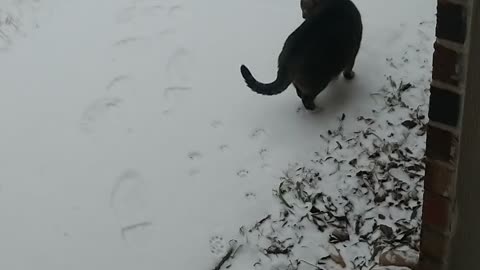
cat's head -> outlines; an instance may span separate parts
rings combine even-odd
[[[302,18],[307,19],[314,16],[319,13],[325,8],[331,4],[336,3],[334,2],[344,1],[342,0],[301,0],[300,3],[301,8],[302,12]]]
[[[302,0],[300,1],[300,5],[302,12],[302,17],[305,19],[309,18],[313,14],[316,12],[319,7],[320,4],[318,3],[322,0]]]

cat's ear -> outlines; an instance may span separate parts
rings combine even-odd
[[[302,16],[305,20],[307,18],[312,8],[315,4],[314,4],[313,0],[301,0],[300,3],[301,8],[302,12]]]

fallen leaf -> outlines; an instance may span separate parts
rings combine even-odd
[[[412,129],[417,126],[417,123],[412,120],[406,120],[403,122],[402,123],[403,126],[409,128],[407,129]]]

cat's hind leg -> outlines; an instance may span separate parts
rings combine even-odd
[[[301,89],[297,83],[293,82],[293,84],[296,90],[297,95],[301,100],[303,95],[303,94]]]
[[[307,89],[315,89],[303,93],[302,100],[305,109],[310,110],[315,110],[316,108],[314,101],[320,92],[321,92],[327,87],[331,80],[331,79],[326,80],[325,79],[321,80],[317,80],[315,84]]]
[[[355,72],[353,70],[358,52],[358,49],[355,49],[352,53],[348,60],[347,59],[347,64],[344,69],[343,74],[344,78],[348,80],[352,80],[355,76]]]

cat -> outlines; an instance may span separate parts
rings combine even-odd
[[[361,15],[354,3],[350,0],[301,0],[302,14],[306,19],[286,40],[278,59],[278,66],[277,77],[273,82],[265,84],[257,81],[245,65],[241,65],[240,71],[248,87],[258,94],[267,95],[276,95],[282,93],[292,82],[297,93],[307,111],[316,109],[314,101],[317,95],[325,89],[332,80],[337,78],[342,71],[345,79],[350,80],[356,77],[353,68],[361,44],[363,29]]]
[[[300,1],[300,5],[302,12],[302,18],[306,19],[312,16],[310,15],[316,13],[319,9],[320,5],[319,1],[322,1],[320,0],[302,0]]]

